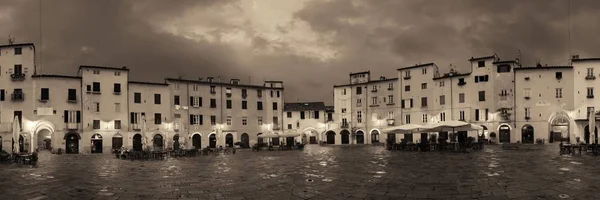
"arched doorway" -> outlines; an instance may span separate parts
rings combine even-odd
[[[551,122],[550,125],[550,132],[549,141],[550,143],[564,141],[570,141],[570,137],[569,126],[570,126],[569,119],[568,115],[565,113],[558,113]]]
[[[133,150],[136,151],[142,151],[143,149],[142,139],[142,135],[140,134],[135,134],[133,137]]]
[[[103,139],[101,135],[99,134],[94,134],[91,138],[91,153],[102,153],[103,147]]]
[[[482,140],[486,139],[486,135],[488,134],[488,128],[486,126],[482,125],[481,124],[482,129],[483,130],[479,131],[478,136],[478,140]]]
[[[78,154],[79,150],[79,140],[81,139],[79,134],[74,132],[69,132],[71,133],[67,133],[64,138],[65,140],[65,153],[70,154]]]
[[[163,136],[159,134],[155,134],[153,138],[153,149],[156,151],[162,151],[164,149],[164,145]]]
[[[201,135],[199,134],[194,134],[192,137],[192,145],[193,145],[195,149],[202,149],[201,142]]]
[[[340,132],[341,136],[341,143],[344,144],[349,144],[350,140],[350,132],[347,130],[343,130]]]
[[[531,144],[535,143],[534,142],[534,129],[532,125],[527,124],[522,127],[522,140],[521,138],[522,143]]]
[[[590,132],[589,128],[589,125],[586,125],[584,129],[584,139],[586,143],[587,144],[598,143],[598,129],[596,126],[594,132],[595,139],[593,140],[592,141]]]
[[[364,135],[363,131],[357,131],[356,134],[356,144],[364,144]]]
[[[262,135],[262,133],[258,133],[257,135],[257,144],[259,144],[259,145],[264,143],[264,142],[263,138],[258,137],[260,135]]]
[[[213,132],[213,134],[210,134],[209,139],[209,147],[212,148],[216,148],[216,136]]]
[[[396,134],[392,133],[388,133],[387,136],[387,143],[392,144],[396,143]]]
[[[242,148],[249,148],[249,135],[247,133],[243,133],[241,136]]]
[[[371,135],[371,143],[375,144],[378,143],[379,143],[379,131],[377,130],[372,130]]]
[[[329,144],[335,144],[335,137],[336,133],[332,131],[328,131],[326,134],[326,143]]]
[[[511,131],[509,126],[505,124],[504,124],[499,127],[499,142],[502,143],[510,143],[511,139],[510,138]]]
[[[37,132],[37,146],[38,150],[50,149],[51,147],[51,131],[47,129],[42,129]]]
[[[230,133],[229,133],[226,135],[225,142],[227,146],[228,147],[233,147],[234,142],[233,137],[234,136]]]
[[[112,149],[114,150],[118,150],[122,148],[123,146],[123,139],[122,135],[117,133],[118,134],[115,134],[112,138]]]
[[[173,137],[173,149],[176,150],[180,149],[179,136],[179,134],[175,134]]]

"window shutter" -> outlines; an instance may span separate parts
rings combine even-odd
[[[195,97],[191,96],[190,95],[189,106],[194,106],[193,101],[194,103],[194,98]]]
[[[202,125],[203,125],[203,115],[198,115],[199,119],[199,124]]]
[[[198,97],[198,103],[199,107],[202,107],[202,97]]]
[[[131,124],[135,124],[135,114],[136,113],[132,112],[130,114],[130,122]]]
[[[81,123],[81,111],[77,111],[76,114],[76,119],[77,117],[76,121],[77,123]]]
[[[189,117],[190,125],[193,125],[194,123],[194,115],[190,115]]]
[[[69,115],[69,111],[68,110],[64,110],[64,123],[68,123],[69,121],[69,117],[68,119]]]

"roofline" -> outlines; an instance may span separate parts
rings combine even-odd
[[[433,80],[437,80],[449,78],[460,77],[467,76],[473,73],[471,72],[467,72],[469,73],[459,73],[448,76],[434,77]]]
[[[371,83],[377,83],[389,81],[396,81],[399,79],[397,78],[388,78],[390,79],[380,80],[372,80],[368,82],[353,84],[334,85],[334,88],[339,87],[345,87],[359,85],[365,85]]]
[[[79,76],[74,76],[62,75],[46,74],[40,74],[38,75],[32,75],[32,78],[59,78],[76,79],[81,79],[81,77]]]
[[[600,58],[579,58],[577,59],[573,59],[570,61],[574,62],[589,61],[600,61]]]
[[[516,61],[514,60],[507,60],[503,61],[498,61],[492,63],[494,64],[503,64],[516,63]]]
[[[284,90],[284,88],[282,87],[268,87],[260,85],[251,85],[239,84],[235,84],[219,82],[213,82],[205,81],[193,80],[181,79],[169,78],[165,78],[166,81],[181,82],[191,83],[209,85],[229,86],[232,87],[249,88],[268,89],[280,90]]]
[[[150,85],[165,86],[169,86],[169,84],[165,83],[150,82],[136,81],[128,81],[129,84],[135,84]]]
[[[263,81],[266,83],[283,83],[283,81]],[[238,78],[238,80],[239,80],[239,79]]]
[[[520,67],[514,68],[515,72],[517,70],[526,70],[547,69],[571,69],[574,67],[572,66],[544,66],[540,67],[534,66],[528,66],[526,67]]]
[[[433,65],[435,65],[435,63],[431,62],[430,63],[420,64],[414,66],[410,66],[399,68],[396,70],[399,71],[410,69],[423,67]]]
[[[80,71],[81,69],[86,68],[97,69],[112,70],[127,71],[131,70],[129,68],[125,67],[120,68],[114,67],[98,66],[81,65],[79,68]]]
[[[360,72],[350,73],[349,76],[351,76],[361,74],[368,74],[369,73],[370,75],[370,70],[368,71],[364,71]]]
[[[20,43],[16,44],[12,44],[4,45],[0,45],[0,48],[12,47],[27,46],[31,46],[35,47],[34,43]]]
[[[483,60],[492,59],[497,57],[497,55],[495,52],[493,55],[480,57],[472,57],[468,60],[470,61]]]

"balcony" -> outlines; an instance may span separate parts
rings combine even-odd
[[[12,94],[11,95],[11,100],[14,101],[24,101],[24,94],[22,93],[14,93]]]
[[[230,93],[226,93],[226,97],[231,97],[233,95]]]
[[[349,128],[349,123],[341,123],[340,127],[343,128]]]
[[[77,103],[77,100],[75,99],[69,99],[68,98],[67,103]]]
[[[272,129],[273,130],[281,130],[281,126],[278,124],[273,124]]]
[[[403,78],[404,80],[408,80],[411,79],[411,76],[404,76]]]
[[[525,120],[530,120],[531,119],[530,116],[525,116]]]
[[[525,96],[524,99],[529,100],[531,98],[529,96]]]
[[[530,77],[526,77],[524,78],[526,81],[530,80]]]
[[[592,95],[589,94],[585,96],[589,99],[595,98],[594,97],[593,93]]]
[[[595,75],[589,74],[585,77],[585,80],[594,80],[597,78],[594,76]]]
[[[131,124],[131,126],[132,130],[137,131],[141,131],[141,125],[139,124]]]
[[[386,90],[393,90],[393,87],[390,87]]]
[[[216,94],[216,91],[210,91],[210,94],[214,94],[212,95]]]
[[[114,95],[121,95],[121,92],[113,92]]]
[[[458,82],[457,85],[460,86],[466,85],[466,82],[462,81],[460,82]]]
[[[11,80],[14,81],[23,81],[25,78],[25,74],[21,73],[15,73],[11,74]]]
[[[395,119],[387,119],[387,122],[388,126],[394,126],[395,124]]]
[[[79,129],[78,126],[79,128],[79,123],[66,123],[66,129],[69,130],[75,130]]]

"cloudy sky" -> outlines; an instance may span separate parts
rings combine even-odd
[[[79,65],[127,66],[132,69],[132,76],[134,80],[161,81],[165,76],[193,79],[211,76],[225,79],[238,78],[244,83],[261,84],[263,79],[284,81],[287,101],[319,101],[332,102],[332,85],[348,83],[348,73],[370,70],[374,77],[384,76],[397,77],[396,68],[433,61],[444,70],[451,64],[466,72],[469,58],[497,53],[503,60],[515,58],[520,50],[523,62],[532,66],[537,60],[554,66],[568,64],[569,50],[584,57],[600,57],[600,0],[572,0],[570,7],[571,16],[569,21],[569,1],[565,0],[326,0],[64,0],[43,1],[35,0],[0,0],[0,43],[5,44],[9,35],[15,37],[17,42],[36,42],[43,74],[75,74]],[[569,41],[569,26],[572,33]]]

